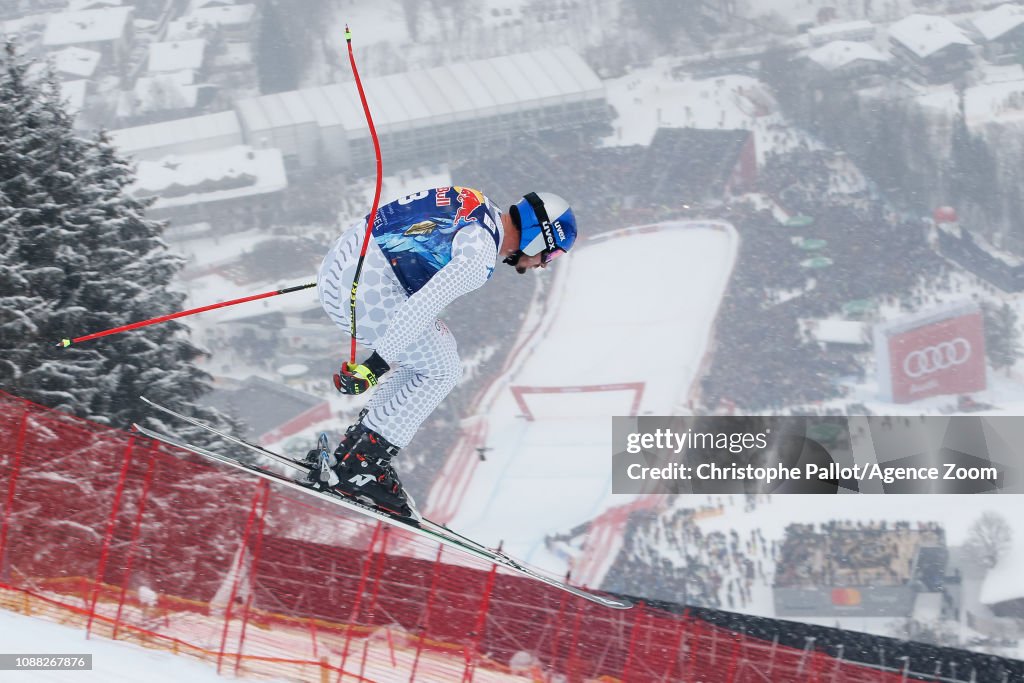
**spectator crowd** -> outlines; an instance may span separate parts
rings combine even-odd
[[[720,160],[685,154],[667,155],[643,146],[599,147],[580,139],[563,136],[526,140],[492,158],[482,157],[452,168],[452,182],[477,186],[503,207],[515,202],[525,191],[543,189],[570,198],[584,237],[634,225],[670,219],[719,218],[734,224],[741,238],[736,264],[716,320],[710,369],[701,382],[701,410],[708,412],[725,402],[745,412],[777,412],[803,405],[806,412],[819,413],[814,403],[843,396],[843,378],[862,375],[871,359],[864,350],[830,351],[802,334],[798,321],[837,315],[849,301],[868,300],[878,305],[903,302],[904,307],[928,305],[928,287],[948,275],[946,264],[929,248],[924,221],[894,213],[869,185],[851,189],[846,172],[835,168],[832,152],[799,145],[784,153],[768,153],[752,190],[801,222],[784,220],[749,195],[688,197],[665,196],[656,178],[693,175],[694,164],[728,168]],[[702,535],[694,521],[681,513],[668,527],[638,517],[612,573],[622,589],[661,594],[685,595],[692,604],[741,605],[749,597],[746,582],[759,571],[757,560],[747,554],[742,542],[721,533]],[[511,351],[538,278],[520,278],[497,269],[499,281],[451,305],[444,317],[458,338],[463,359],[487,357],[487,368],[502,368]],[[470,373],[434,414],[410,446],[403,461],[403,475],[414,495],[424,493],[459,437],[459,421],[475,409],[475,399],[492,378],[486,373]],[[646,555],[641,540],[652,534],[671,534],[672,542],[690,548],[685,561],[676,563]],[[795,237],[825,241],[828,267],[808,268],[808,252],[794,245]]]
[[[776,569],[775,585],[779,587],[888,586],[904,585],[911,581],[914,562],[918,549],[923,546],[945,546],[944,528],[935,523],[920,523],[914,526],[907,522],[887,523],[883,521],[867,523],[834,520],[820,524],[791,524],[787,527]]]
[[[685,507],[634,513],[623,536],[624,545],[604,581],[603,589],[676,603],[733,610],[745,608],[752,603],[755,580],[765,585],[770,578],[776,544],[767,541],[758,528],[742,533],[734,529],[704,531],[699,522],[722,514],[726,505],[733,506],[742,498],[747,509],[755,508],[762,496],[729,496],[717,497],[714,504],[697,509]]]

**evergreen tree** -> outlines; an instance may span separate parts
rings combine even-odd
[[[287,7],[283,11],[274,0],[263,5],[256,45],[257,57],[256,61],[261,94],[268,94],[293,90],[298,88],[300,72],[300,54],[299,41],[292,39],[292,29],[295,19],[287,17]]]
[[[422,5],[416,0],[402,0],[402,5],[406,28],[412,41],[414,42],[418,41],[419,35],[419,12]]]
[[[134,180],[134,169],[118,155],[104,134],[85,140],[74,133],[71,118],[63,109],[58,85],[52,74],[35,81],[28,77],[29,63],[8,43],[0,59],[0,388],[30,400],[122,429],[136,421],[197,439],[203,435],[162,420],[137,399],[140,394],[204,419],[220,421],[218,414],[195,407],[192,402],[208,390],[208,376],[190,363],[201,353],[178,323],[166,323],[59,349],[58,341],[182,309],[184,296],[167,288],[183,262],[168,252],[160,237],[163,225],[145,218],[146,202],[132,198],[125,190]]]
[[[670,45],[678,35],[680,31],[695,25],[700,14],[697,10],[697,3],[692,0],[641,0],[631,6],[638,24],[664,45]]]
[[[180,411],[231,429],[216,412],[198,407],[192,402],[208,389],[208,377],[190,363],[199,353],[179,323],[165,323],[62,348],[56,342],[181,309],[184,297],[167,288],[183,263],[169,253],[160,238],[162,225],[144,217],[146,205],[125,193],[134,178],[133,170],[102,134],[87,140],[74,135],[71,118],[62,109],[58,86],[52,74],[37,82],[27,78],[28,64],[9,44],[0,54],[0,390],[122,429],[134,421],[205,445],[213,441],[208,433],[153,412],[137,398],[142,394]],[[139,552],[132,570],[157,591],[203,600],[213,594],[241,541],[258,481],[214,467],[175,466],[175,459],[149,460],[143,448],[135,448],[120,509],[120,519],[139,519]],[[94,510],[107,510],[117,494],[124,440],[104,438],[102,432],[86,432],[86,439],[69,429],[56,433],[44,467],[35,449],[35,467],[24,468],[17,481],[19,500],[34,502],[14,507],[11,526],[21,547],[33,548],[33,552],[8,555],[9,570],[35,576],[60,565],[70,572],[95,571]],[[126,580],[122,564],[112,558],[100,580],[114,585]],[[139,495],[147,460],[158,468],[142,511]],[[53,544],[55,526],[65,542]],[[117,559],[121,543],[115,543],[111,557]]]
[[[984,320],[986,355],[993,368],[997,370],[1012,367],[1020,357],[1021,349],[1017,321],[1018,316],[1012,307],[1004,302],[999,308],[989,304],[984,304],[982,308]]]

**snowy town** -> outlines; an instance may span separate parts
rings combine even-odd
[[[0,0],[0,35],[31,78],[56,88],[75,136],[99,136],[128,162],[134,174],[125,191],[158,224],[179,310],[315,282],[320,263],[343,229],[366,219],[375,198],[375,136],[380,136],[383,204],[428,188],[476,187],[503,210],[530,191],[558,193],[572,204],[581,236],[572,254],[524,277],[498,264],[492,280],[440,316],[458,342],[462,379],[396,458],[395,467],[424,516],[575,585],[685,610],[710,628],[794,649],[794,672],[759,678],[752,663],[762,655],[728,655],[740,663],[729,678],[699,677],[689,654],[645,680],[808,680],[846,664],[869,668],[838,680],[1024,681],[1024,503],[1018,494],[803,496],[750,491],[675,495],[613,493],[609,463],[611,416],[807,417],[824,423],[851,416],[1012,418],[1024,411],[1024,4],[986,0]],[[62,614],[66,605],[109,619],[133,621],[148,647],[246,663],[258,675],[308,681],[315,668],[275,669],[260,658],[294,658],[303,668],[340,653],[339,678],[358,622],[364,665],[374,647],[391,665],[359,680],[597,680],[601,673],[644,681],[632,658],[616,670],[583,669],[544,634],[512,646],[472,629],[476,651],[501,662],[447,666],[445,647],[436,646],[417,675],[424,635],[451,646],[456,636],[396,617],[406,650],[372,629],[389,621],[367,607],[327,609],[287,579],[289,557],[306,558],[303,576],[342,561],[337,548],[359,549],[352,575],[403,556],[425,564],[419,579],[431,585],[435,548],[413,539],[379,545],[368,521],[336,524],[308,500],[249,504],[253,482],[240,474],[227,489],[245,530],[202,558],[193,530],[174,537],[197,552],[178,562],[157,558],[172,542],[143,543],[138,522],[119,545],[139,547],[139,577],[85,591],[69,588],[76,576],[106,572],[108,546],[130,567],[137,561],[104,542],[100,568],[49,574],[61,553],[17,558],[20,454],[0,460],[11,487],[0,534],[1,605],[20,613]],[[314,445],[318,431],[338,437],[359,418],[366,399],[339,394],[331,378],[348,355],[349,337],[325,314],[316,288],[181,319],[193,367],[186,399],[229,432],[298,458]],[[144,417],[129,395],[79,408],[32,389],[26,365],[0,377],[9,408],[36,415],[23,401],[124,431]],[[951,358],[956,368],[901,377],[899,355],[942,334],[963,340],[964,358]],[[264,610],[266,632],[244,652],[227,647],[233,604]],[[121,452],[75,432],[88,459],[115,481]],[[179,505],[214,515],[215,484],[200,483]],[[411,605],[394,614],[430,612],[434,599],[405,596],[401,582],[384,583]],[[126,671],[106,671],[130,681],[146,654],[125,653]],[[544,624],[572,624],[560,605],[548,604]],[[19,417],[1,433],[10,454],[19,441]],[[102,517],[67,532],[103,537]],[[33,619],[4,615],[5,629],[29,631]],[[144,369],[120,385],[147,395]],[[353,79],[344,31],[359,63],[361,86]],[[175,567],[175,579],[157,583],[157,566]],[[94,640],[71,641],[63,649],[89,652]],[[59,434],[61,418],[38,418]],[[514,611],[514,593],[495,612]],[[375,132],[361,107],[363,87]]]

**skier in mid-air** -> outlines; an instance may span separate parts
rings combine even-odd
[[[358,395],[381,382],[354,425],[350,426],[332,454],[325,434],[306,458],[311,465],[310,482],[402,516],[414,516],[415,506],[404,490],[390,461],[409,443],[421,424],[456,384],[462,372],[454,338],[438,315],[451,301],[480,287],[492,276],[498,257],[521,273],[545,266],[572,247],[577,235],[575,216],[565,199],[549,193],[528,193],[504,214],[478,190],[455,186],[423,190],[387,204],[377,210],[362,269],[356,282],[356,341],[373,352],[360,363],[344,362],[333,380],[339,392]],[[346,229],[324,258],[317,276],[318,298],[329,317],[350,335],[349,298],[366,229],[365,219]]]

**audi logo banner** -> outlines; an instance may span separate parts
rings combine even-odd
[[[970,342],[961,336],[937,344],[913,350],[905,355],[901,366],[905,376],[916,379],[958,366],[966,363],[971,359],[972,349]]]
[[[876,329],[875,340],[880,394],[887,399],[901,404],[937,395],[970,393],[982,390],[986,387],[984,334],[981,311],[972,304],[931,311],[895,321]]]

